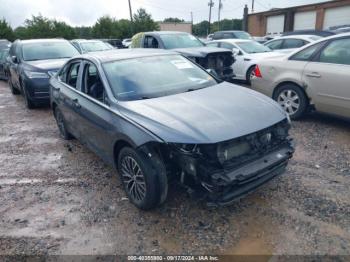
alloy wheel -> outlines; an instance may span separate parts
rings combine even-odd
[[[300,99],[298,95],[295,91],[291,90],[284,90],[278,95],[277,100],[277,101],[286,112],[290,115],[291,115],[295,114],[298,110],[300,106]]]
[[[126,156],[122,159],[121,164],[121,174],[123,182],[125,186],[125,188],[129,194],[135,201],[140,202],[146,197],[146,185],[145,178],[141,169],[139,165],[133,157],[129,156]]]

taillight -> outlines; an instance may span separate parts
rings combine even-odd
[[[262,78],[262,74],[261,73],[258,65],[256,65],[255,68],[254,73],[255,77]]]

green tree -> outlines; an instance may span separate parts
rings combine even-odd
[[[182,19],[170,17],[169,18],[165,18],[163,21],[163,22],[176,23],[180,23],[185,21]]]
[[[72,39],[77,38],[77,36],[76,31],[72,27],[68,25],[64,22],[62,22],[54,20],[55,21],[52,21],[53,30],[52,35],[54,37],[61,37],[67,39]]]
[[[159,25],[153,20],[151,15],[147,13],[145,9],[141,8],[137,10],[137,11],[133,16],[134,23],[133,25],[133,29],[134,33],[142,32],[159,30]]]
[[[127,38],[131,38],[133,35],[132,29],[132,25],[130,21],[130,20],[125,19],[121,19],[116,23],[118,23],[118,27],[119,33],[121,37],[121,39]]]
[[[3,20],[0,20],[0,39],[6,39],[10,41],[12,41],[16,38],[15,37],[14,33],[11,27],[5,19],[1,19]]]
[[[48,38],[53,37],[54,27],[52,21],[45,17],[43,17],[40,13],[37,17],[33,15],[31,19],[26,19],[25,22],[26,34],[26,38]]]
[[[99,18],[95,24],[92,29],[92,33],[93,37],[100,38],[119,38],[120,36],[119,32],[118,31],[118,26],[117,21],[109,16],[104,16]]]
[[[92,27],[82,26],[80,27],[75,27],[74,29],[77,36],[77,38],[84,39],[91,39],[93,37],[92,34]]]
[[[209,27],[209,22],[207,21],[203,21],[199,23],[193,25],[193,34],[197,36],[205,36],[207,35],[208,25]]]

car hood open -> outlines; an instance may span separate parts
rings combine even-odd
[[[120,112],[126,117],[142,126],[166,142],[179,143],[195,143],[200,144],[215,143],[228,140],[246,135],[268,127],[286,118],[284,111],[271,99],[257,92],[235,85],[224,82],[223,83],[210,87],[190,92],[182,93],[158,98],[124,102],[120,102]]]

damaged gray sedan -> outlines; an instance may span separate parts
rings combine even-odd
[[[184,184],[190,191],[199,193],[210,203],[216,205],[226,205],[245,195],[283,172],[294,151],[291,139],[288,134],[290,123],[287,115],[274,101],[267,97],[245,88],[218,80],[190,60],[176,53],[160,50],[142,49],[109,51],[83,55],[71,59],[51,80],[51,104],[61,136],[66,139],[77,138],[100,156],[103,160],[116,168],[120,176],[129,199],[133,204],[142,209],[151,209],[165,201],[169,185],[175,181]]]

